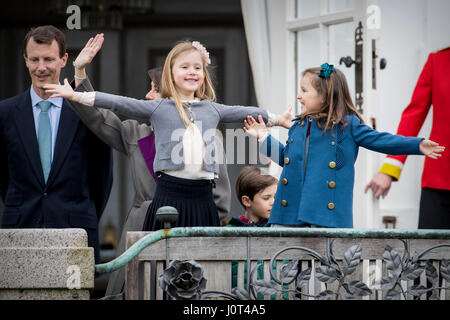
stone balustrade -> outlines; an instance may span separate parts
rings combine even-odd
[[[10,299],[43,300],[47,299],[58,300],[89,299],[91,291],[94,287],[94,249],[88,246],[87,233],[82,229],[0,229],[0,299]]]

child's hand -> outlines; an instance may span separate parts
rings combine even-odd
[[[49,98],[61,97],[74,101],[75,101],[75,97],[74,92],[72,88],[67,79],[66,77],[64,80],[64,85],[50,84],[45,84],[44,87],[46,93],[48,93],[52,94]]]
[[[425,139],[421,141],[420,146],[420,150],[424,155],[433,159],[437,159],[437,158],[442,156],[441,152],[445,151],[445,146],[439,146],[439,144],[430,140],[426,139]]]
[[[84,69],[87,65],[91,63],[93,59],[101,48],[104,41],[104,35],[102,32],[101,34],[97,34],[94,39],[91,37],[85,46],[74,61],[74,65],[79,69]]]
[[[289,129],[293,124],[293,122],[291,120],[294,118],[292,114],[291,115],[292,107],[290,104],[283,114],[277,116],[275,125],[281,126],[287,129]]]
[[[261,115],[258,115],[258,119],[259,123],[251,116],[247,116],[247,120],[244,120],[245,127],[243,128],[245,132],[249,134],[258,138],[258,139],[263,137],[268,131],[263,119]]]

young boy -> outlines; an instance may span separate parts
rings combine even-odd
[[[247,166],[242,169],[236,181],[236,195],[245,211],[243,216],[228,218],[225,222],[225,227],[263,227],[267,224],[275,197],[278,181],[276,178],[268,174],[264,174],[261,169],[257,167]],[[231,273],[232,288],[238,287],[238,261],[232,260],[232,275]],[[258,280],[264,279],[263,260],[257,260],[257,272],[256,276]],[[247,279],[247,264],[245,261],[244,268],[244,279]],[[257,300],[263,300],[264,296],[257,294]],[[247,289],[247,284],[244,280],[244,288]]]
[[[242,169],[236,181],[236,195],[245,210],[244,216],[234,217],[229,218],[226,222],[226,226],[241,227],[253,227],[251,226],[261,227],[265,226],[268,221],[274,200],[278,182],[276,178],[268,174],[264,174],[259,167],[246,166]]]

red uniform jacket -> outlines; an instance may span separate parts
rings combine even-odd
[[[427,157],[425,159],[421,185],[428,188],[450,190],[450,46],[449,48],[430,54],[417,83],[410,103],[403,112],[397,133],[406,136],[417,136],[422,126],[432,104],[433,106],[433,116],[431,133],[429,139],[438,143],[446,148],[441,157],[435,160]],[[406,160],[407,156],[393,156],[389,155],[386,159],[380,171],[398,179],[400,175],[402,166]]]

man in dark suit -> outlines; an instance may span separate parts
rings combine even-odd
[[[24,57],[32,82],[31,88],[16,96],[0,102],[0,193],[4,208],[1,224],[3,228],[84,228],[88,235],[88,245],[95,248],[95,261],[99,262],[99,249],[98,222],[107,202],[112,187],[112,153],[110,148],[88,130],[73,111],[69,102],[60,98],[49,98],[42,86],[49,83],[58,84],[61,70],[66,64],[68,56],[66,52],[65,35],[54,26],[42,26],[30,30],[24,40]]]

